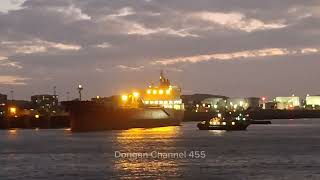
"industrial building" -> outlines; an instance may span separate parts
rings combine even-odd
[[[32,106],[34,109],[40,111],[38,112],[46,113],[53,112],[57,109],[58,105],[58,96],[54,95],[51,95],[45,94],[43,95],[37,95],[31,96],[31,100]]]
[[[0,94],[0,116],[4,116],[6,111],[7,103],[7,95],[3,94]]]
[[[277,109],[283,110],[288,109],[295,109],[300,108],[301,103],[300,102],[300,98],[297,96],[290,96],[286,97],[276,97],[275,100]]]
[[[236,109],[248,109],[248,108],[252,109],[256,109],[260,108],[261,103],[260,98],[255,97],[245,98],[220,98],[215,97],[211,98],[207,98],[202,101],[201,102],[202,106],[205,105],[205,107],[210,107],[216,109],[226,108],[231,110]]]
[[[244,109],[248,109],[249,105],[248,99],[246,98],[228,98],[227,100],[226,107],[229,109],[240,109],[238,108]]]
[[[212,107],[217,106],[222,103],[223,103],[224,99],[223,98],[219,98],[212,97],[208,98],[207,98],[202,101],[201,100],[201,104],[211,105],[210,106]]]
[[[306,108],[311,109],[309,108],[316,109],[320,109],[320,96],[308,96],[307,95],[305,103],[306,107]]]

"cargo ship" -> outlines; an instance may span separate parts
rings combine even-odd
[[[75,132],[101,131],[106,130],[121,130],[133,128],[148,128],[170,126],[179,126],[184,116],[184,105],[180,97],[181,93],[181,89],[176,86],[172,86],[168,78],[167,80],[161,70],[159,86],[150,85],[145,89],[135,91],[119,96],[115,96],[112,100],[107,102],[100,101],[98,96],[95,101],[68,101],[62,103],[66,108],[70,115],[71,130]]]

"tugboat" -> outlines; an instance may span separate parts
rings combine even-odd
[[[236,117],[230,116],[232,115],[228,113],[224,118],[220,112],[217,117],[213,117],[213,118],[209,120],[203,121],[197,124],[197,126],[199,129],[200,130],[225,130],[229,131],[246,130],[249,125],[250,125],[250,120],[247,118],[250,116],[246,115],[242,115],[241,113]]]

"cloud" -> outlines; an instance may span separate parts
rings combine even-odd
[[[136,14],[136,13],[133,9],[129,7],[127,7],[120,9],[116,14],[112,14],[98,18],[96,21],[100,24],[104,24],[104,23],[108,24],[112,27],[113,26],[117,28],[113,31],[117,31],[114,33],[120,33],[126,35],[137,35],[141,36],[162,35],[167,35],[179,37],[199,37],[199,35],[197,34],[192,33],[193,27],[181,28],[177,28],[166,25],[167,26],[161,25],[155,25],[151,27],[149,27],[145,24],[131,19],[126,19],[127,16]],[[162,14],[158,13],[151,12],[147,11],[149,12],[139,12],[139,16],[140,15],[144,17],[150,17],[159,16]]]
[[[145,66],[140,66],[134,67],[123,65],[117,65],[116,68],[126,71],[140,71],[145,68],[143,67]]]
[[[29,78],[25,78],[17,76],[1,75],[0,76],[0,84],[7,85],[26,85],[26,82],[24,81],[31,79]]]
[[[7,68],[11,68],[22,69],[23,67],[17,62],[12,61],[7,58],[9,57],[6,57],[0,56],[0,68],[3,67]]]
[[[316,53],[320,51],[320,49],[312,48],[305,48],[301,50],[302,55],[303,54]]]
[[[104,69],[100,68],[96,68],[95,71],[100,73],[104,72]]]
[[[247,18],[244,14],[236,12],[229,13],[213,12],[203,11],[205,12],[199,12],[191,13],[190,17],[196,19],[209,22],[218,25],[222,26],[226,28],[238,30],[247,32],[251,32],[255,31],[273,29],[278,29],[283,28],[288,26],[284,24],[279,22],[266,23],[260,20],[252,18]]]
[[[53,49],[63,51],[76,51],[81,49],[82,48],[80,45],[68,44],[59,43],[47,41],[39,39],[32,39],[34,40],[22,41],[4,41],[0,42],[0,44],[4,46],[9,49],[13,50],[15,53],[20,54],[26,54],[43,53],[48,51],[48,49]]]
[[[83,13],[81,9],[77,7],[73,6],[75,5],[71,5],[67,7],[49,7],[48,10],[51,11],[63,14],[64,16],[70,18],[68,19],[76,21],[87,20],[91,20],[91,17],[87,14]]]
[[[306,48],[295,50],[296,49],[290,50],[286,48],[269,48],[265,49],[251,50],[235,52],[227,53],[219,53],[215,54],[201,55],[185,57],[181,57],[169,59],[159,60],[152,62],[152,64],[169,65],[180,63],[197,63],[206,61],[217,60],[230,60],[241,59],[239,58],[245,59],[259,57],[280,56],[299,54],[305,54],[316,53],[320,51],[320,47],[319,49],[313,48]]]
[[[159,28],[148,28],[141,24],[136,23],[132,23],[128,29],[127,34],[130,35],[146,35],[161,34],[165,34],[180,37],[199,37],[199,35],[188,32],[192,29],[191,28],[187,28],[181,29],[176,30],[169,27]]]
[[[98,48],[102,48],[103,49],[112,47],[113,46],[109,43],[107,42],[103,42],[105,43],[94,45],[94,46]]]
[[[136,14],[136,12],[132,9],[134,8],[129,7],[125,7],[120,9],[119,8],[118,12],[114,13],[116,14],[111,14],[107,16],[109,17],[113,17],[111,18],[116,17],[123,17]]]
[[[0,61],[3,60],[9,59],[7,57],[1,56],[0,57]]]
[[[75,51],[80,50],[82,47],[78,45],[68,44],[64,44],[60,43],[48,42],[49,41],[45,42],[49,48],[50,47],[55,48],[60,50],[64,50],[69,51],[67,50]]]
[[[23,8],[22,5],[26,0],[1,0],[0,11],[0,12],[7,13],[10,11],[14,10],[18,10]]]

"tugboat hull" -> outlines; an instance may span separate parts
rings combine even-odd
[[[88,101],[87,102],[73,101],[71,102],[64,102],[64,103],[70,115],[71,126],[71,130],[75,132],[101,131],[106,130],[121,130],[133,128],[148,128],[170,126],[176,126],[180,125],[184,115],[183,111],[175,110],[171,109],[157,108],[115,108],[101,104],[96,103]]]
[[[199,130],[222,130],[233,131],[246,130],[249,125],[250,124],[246,124],[230,125],[207,125],[199,123],[197,126],[198,126]]]

